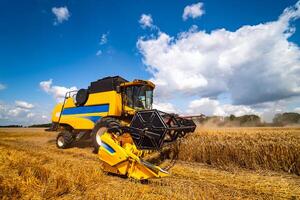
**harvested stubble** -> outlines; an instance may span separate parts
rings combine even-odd
[[[238,168],[228,171],[195,162],[185,162],[179,160],[176,164],[170,171],[173,174],[167,178],[152,180],[146,185],[135,181],[105,174],[101,170],[100,162],[97,155],[91,153],[92,149],[88,147],[82,148],[73,148],[65,150],[60,150],[55,147],[54,139],[56,134],[43,132],[41,129],[0,129],[0,199],[113,199],[195,199],[296,199],[300,198],[300,181],[298,176],[281,172],[245,170]]]
[[[179,159],[186,161],[199,162],[227,169],[234,167],[240,167],[248,169],[263,169],[288,172],[293,174],[300,175],[300,128],[211,128],[201,128],[201,125],[196,132],[181,143],[179,154]]]

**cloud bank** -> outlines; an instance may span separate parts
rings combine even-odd
[[[171,36],[163,32],[159,32],[156,37],[148,38],[142,37],[138,40],[137,45],[143,57],[143,61],[152,76],[151,80],[157,85],[156,97],[160,99],[173,99],[182,96],[194,97],[195,101],[190,102],[189,108],[195,107],[195,104],[218,104],[217,101],[220,96],[229,96],[230,101],[229,104],[236,106],[241,105],[251,109],[249,106],[282,100],[300,96],[300,51],[299,46],[288,40],[296,31],[291,23],[300,17],[300,1],[293,6],[286,8],[276,21],[267,22],[255,25],[246,25],[241,27],[235,31],[230,31],[223,28],[214,30],[210,32],[203,31],[194,26],[188,31],[179,33],[176,37]],[[223,105],[223,110],[212,110],[208,113],[228,113]]]
[[[23,109],[31,109],[35,106],[34,105],[29,103],[25,101],[15,101],[16,106]]]
[[[77,88],[75,86],[68,88],[61,86],[52,85],[53,82],[51,78],[50,80],[46,81],[44,81],[40,82],[40,88],[47,93],[51,95],[55,98],[57,102],[61,102],[65,96],[65,95],[67,92],[77,90]]]
[[[25,101],[19,100],[12,104],[7,104],[3,102],[0,102],[0,125],[13,125],[11,124],[28,125],[44,123],[50,123],[49,113],[47,113],[39,107],[37,107],[31,103]]]

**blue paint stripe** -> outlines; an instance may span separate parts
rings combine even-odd
[[[62,113],[62,115],[67,115],[78,114],[93,113],[104,112],[108,112],[109,110],[109,104],[102,104],[104,105],[90,106],[77,107],[71,108],[65,108]]]
[[[115,150],[110,146],[102,141],[101,146],[103,147],[111,153],[115,153]]]
[[[90,120],[94,122],[95,123],[102,117],[99,116],[84,116],[82,117]]]

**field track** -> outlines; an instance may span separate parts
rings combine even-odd
[[[210,161],[204,156],[194,156],[200,153],[205,154],[208,148],[211,155],[216,155],[218,143],[212,143],[216,141],[236,141],[231,143],[224,142],[222,157],[241,153],[234,149],[240,149],[239,144],[247,144],[252,135],[247,135],[247,129],[232,129],[234,135],[241,131],[244,136],[230,136],[227,129],[222,139],[215,134],[223,134],[221,129],[205,131],[201,137],[201,128],[195,135],[196,140],[191,136],[187,139],[188,143],[183,143],[181,147],[183,152],[178,155],[180,159],[170,171],[172,175],[166,178],[151,180],[147,185],[131,180],[109,175],[102,172],[100,162],[96,154],[92,154],[92,149],[87,142],[83,142],[72,148],[64,150],[57,149],[55,145],[55,138],[58,133],[46,132],[41,129],[27,129],[0,129],[0,199],[152,199],[271,199],[300,199],[300,176],[296,175],[297,171],[288,173],[289,168],[297,170],[298,163],[287,165],[287,170],[279,168],[281,153],[277,161],[268,161],[261,166],[253,161],[244,160],[245,165],[240,166],[240,162],[224,158],[210,157]],[[290,154],[300,153],[297,148],[300,143],[300,129],[286,129],[285,134],[291,133],[291,144],[296,150],[286,152]],[[299,155],[290,155],[282,159],[294,158],[298,162]],[[193,145],[196,152],[188,152],[189,145]],[[287,140],[280,137],[274,143]],[[248,155],[247,151],[241,151],[243,157]],[[258,134],[262,142],[267,138]],[[252,128],[251,132],[261,130]],[[257,156],[252,151],[250,155]],[[237,137],[241,143],[237,144]],[[230,146],[228,151],[226,144]],[[206,148],[200,148],[202,144]],[[263,148],[260,153],[265,152]],[[246,141],[241,141],[244,137]],[[230,149],[232,153],[228,154]]]

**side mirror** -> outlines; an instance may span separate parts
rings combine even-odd
[[[121,93],[121,87],[120,86],[116,86],[116,91],[117,93]]]

